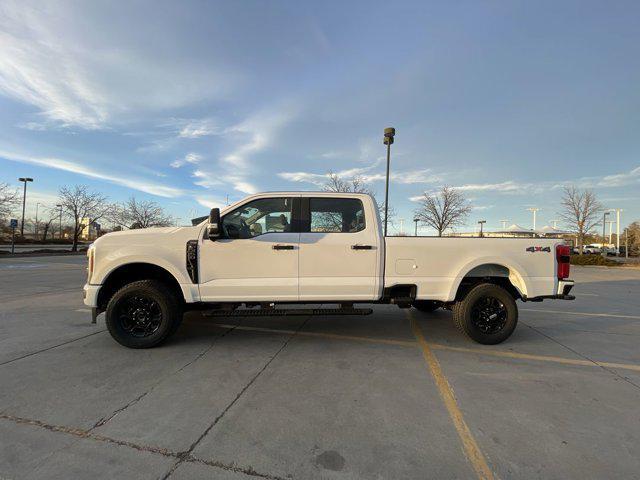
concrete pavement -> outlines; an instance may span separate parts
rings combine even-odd
[[[575,302],[520,303],[520,324],[509,342],[489,347],[468,342],[453,327],[449,312],[421,313],[383,305],[366,317],[306,317],[209,319],[190,313],[175,338],[160,348],[139,351],[122,348],[106,333],[102,316],[95,326],[81,300],[85,257],[0,258],[0,478],[169,478],[173,479],[328,478],[636,478],[640,467],[640,417],[637,413],[640,394],[640,270],[571,268],[578,283]],[[416,327],[427,342],[417,342]]]

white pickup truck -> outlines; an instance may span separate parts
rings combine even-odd
[[[110,233],[98,239],[88,250],[88,278],[84,290],[84,303],[92,308],[94,322],[98,314],[106,311],[106,323],[113,338],[124,346],[136,348],[154,347],[175,332],[186,310],[207,310],[213,315],[364,314],[372,312],[370,308],[354,308],[354,304],[392,303],[404,308],[432,311],[441,307],[452,311],[455,324],[468,337],[482,344],[496,344],[508,338],[516,327],[518,314],[515,300],[574,299],[569,293],[575,282],[568,279],[570,248],[556,239],[522,238],[383,237],[376,200],[365,194],[314,192],[279,192],[253,195],[223,209],[213,208],[208,219],[192,227],[151,228]],[[300,309],[300,304],[338,304],[334,309],[312,308]]]

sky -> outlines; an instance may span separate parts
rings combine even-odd
[[[640,1],[625,1],[399,1],[395,2],[311,1],[64,1],[46,2],[0,0],[0,181],[18,186],[17,177],[34,177],[27,194],[27,214],[55,205],[59,187],[83,183],[119,202],[133,196],[161,203],[181,223],[250,194],[268,190],[320,190],[328,172],[362,177],[382,200],[384,195],[385,153],[381,132],[390,125],[397,131],[392,151],[390,203],[397,212],[394,230],[414,230],[411,221],[421,195],[449,185],[462,191],[475,207],[463,229],[472,230],[479,219],[487,220],[485,229],[501,229],[501,220],[531,228],[531,207],[539,208],[537,228],[557,219],[563,185],[592,188],[607,208],[622,208],[622,226],[640,217]],[[433,233],[422,226],[419,233]]]

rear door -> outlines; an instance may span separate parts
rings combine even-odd
[[[299,295],[301,301],[372,300],[379,298],[381,241],[377,231],[376,215],[369,202],[363,202],[361,198],[318,196],[320,197],[302,197],[301,202],[301,212],[302,228],[300,236],[299,267]]]

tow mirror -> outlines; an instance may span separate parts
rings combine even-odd
[[[219,208],[212,208],[209,215],[209,222],[207,228],[209,240],[214,240],[220,236],[220,212]]]

